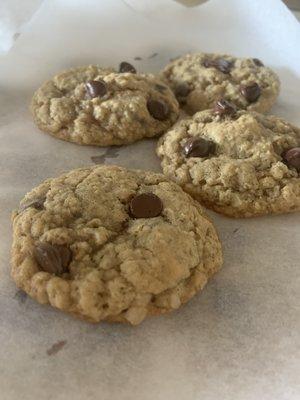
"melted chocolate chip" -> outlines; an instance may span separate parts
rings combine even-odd
[[[236,109],[235,105],[224,99],[220,99],[218,100],[217,100],[214,106],[214,112],[215,114],[220,116],[233,115],[236,113]]]
[[[68,271],[68,267],[71,260],[71,252],[68,247],[59,245],[53,245],[46,243],[38,242],[35,247],[33,254],[39,266],[43,271],[48,272],[52,274],[60,275]]]
[[[160,100],[149,99],[147,103],[147,108],[151,116],[155,119],[160,120],[158,121],[163,121],[167,119],[169,115],[169,109],[168,105],[164,102]]]
[[[188,84],[186,82],[182,82],[177,85],[175,89],[175,96],[178,98],[187,97],[190,92],[190,88]]]
[[[20,205],[19,210],[21,212],[30,207],[34,208],[38,210],[42,210],[44,207],[44,203],[46,199],[45,197],[41,197],[43,198],[32,199],[34,200],[29,200],[25,202]]]
[[[253,58],[252,60],[255,65],[260,67],[265,65],[263,63],[261,60],[260,60],[256,58]]]
[[[86,88],[88,95],[92,98],[99,97],[103,97],[107,92],[107,84],[102,80],[97,80],[99,81],[91,80],[93,81],[88,81],[86,84]]]
[[[135,218],[151,218],[156,217],[160,215],[163,209],[163,203],[159,197],[152,193],[145,193],[138,195],[133,198],[130,203],[130,209],[131,215]]]
[[[230,61],[220,58],[221,59],[212,60],[206,59],[208,60],[204,60],[203,65],[204,67],[208,68],[212,67],[217,69],[223,73],[225,74],[229,74],[232,68],[234,63],[231,61]]]
[[[248,85],[241,85],[240,90],[241,93],[249,103],[253,103],[254,102],[259,98],[261,94],[261,90],[259,86],[256,82],[254,82]]]
[[[124,61],[120,63],[119,68],[119,72],[122,73],[133,73],[135,74],[137,72],[134,66],[133,66],[129,63]]]
[[[300,147],[296,147],[285,151],[282,155],[282,157],[288,166],[294,167],[299,173],[300,171]]]
[[[186,157],[206,157],[214,153],[216,147],[214,142],[201,138],[189,138],[185,143],[183,148],[183,152]]]

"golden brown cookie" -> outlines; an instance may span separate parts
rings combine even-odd
[[[178,104],[171,90],[159,80],[152,75],[137,74],[133,66],[127,63],[121,63],[119,72],[93,65],[71,69],[55,76],[40,87],[34,95],[31,104],[31,109],[35,122],[40,129],[60,139],[85,145],[92,145],[103,146],[128,144],[143,138],[147,138],[160,135],[173,125],[178,117]]]
[[[274,103],[279,93],[280,82],[274,71],[264,65],[260,60],[251,58],[239,58],[222,54],[195,53],[193,54],[188,54],[173,61],[165,67],[160,76],[170,85],[182,107],[188,114],[193,115],[195,112],[211,108],[216,100],[223,98],[235,104],[238,108],[257,111],[263,113],[269,110]]]
[[[233,105],[227,102],[219,101],[214,110],[208,110],[197,113],[192,117],[179,122],[159,140],[157,152],[161,160],[163,171],[165,175],[181,185],[185,190],[207,207],[226,215],[234,217],[248,217],[271,213],[279,213],[292,212],[300,209],[300,181],[299,177],[300,163],[300,129],[275,116],[266,116],[255,112],[243,111],[236,111]]]
[[[221,246],[214,227],[204,214],[201,206],[178,186],[163,175],[150,172],[128,170],[113,166],[96,166],[71,171],[57,178],[49,179],[28,193],[22,201],[19,209],[13,216],[12,276],[18,286],[40,303],[47,304],[93,322],[105,320],[138,324],[148,315],[162,314],[178,308],[204,287],[210,277],[221,267],[222,259]]]

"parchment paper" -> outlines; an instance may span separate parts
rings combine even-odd
[[[170,0],[101,0],[46,0],[22,33],[9,53],[0,58],[0,362],[0,400],[88,400],[92,399],[111,400],[199,400],[296,400],[300,398],[299,283],[299,214],[263,217],[249,220],[233,220],[210,212],[223,241],[225,261],[223,269],[207,286],[204,291],[183,308],[167,316],[149,319],[136,328],[124,325],[89,325],[46,306],[41,306],[16,289],[9,276],[9,253],[11,242],[10,213],[25,193],[44,179],[61,173],[66,170],[91,164],[91,156],[99,156],[104,163],[160,171],[160,166],[154,152],[155,141],[143,141],[127,147],[108,149],[80,146],[60,141],[36,130],[28,111],[28,104],[33,91],[46,79],[61,69],[91,63],[117,66],[122,59],[131,62],[141,71],[156,71],[175,55],[197,50],[227,52],[240,56],[253,56],[261,59],[277,71],[282,81],[282,92],[274,112],[300,125],[300,28],[295,18],[279,0],[211,0],[195,8],[187,8]]]

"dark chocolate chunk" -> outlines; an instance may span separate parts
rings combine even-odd
[[[182,82],[177,85],[175,89],[175,94],[177,98],[180,97],[187,97],[190,92],[190,88],[188,84],[186,82]]]
[[[155,119],[160,120],[158,121],[163,121],[167,119],[169,115],[169,109],[168,105],[164,102],[160,100],[149,99],[147,103],[147,108],[151,116]]]
[[[44,207],[44,203],[46,199],[45,197],[41,197],[43,198],[38,198],[31,200],[29,200],[25,202],[20,205],[19,210],[21,212],[28,208],[32,207],[38,210],[42,210]]]
[[[93,81],[88,81],[86,84],[86,88],[88,95],[92,98],[99,97],[103,97],[107,92],[107,84],[102,80],[97,80],[99,81],[91,80]]]
[[[214,113],[220,116],[234,115],[236,113],[236,109],[235,105],[224,99],[221,99],[217,100],[214,106]]]
[[[253,58],[252,60],[256,66],[264,66],[263,62],[260,60],[256,58]]]
[[[163,205],[161,199],[153,193],[144,193],[134,197],[130,202],[130,211],[131,215],[135,218],[151,218],[156,217],[160,215],[163,209]]]
[[[215,150],[216,147],[214,142],[201,138],[189,138],[185,143],[183,149],[184,155],[187,157],[206,157],[212,154],[214,154]]]
[[[299,173],[300,169],[300,147],[297,147],[286,150],[282,155],[282,157],[288,166],[294,167]]]
[[[137,72],[134,66],[133,66],[129,63],[124,61],[120,63],[119,68],[119,72],[122,73],[133,73],[135,74]]]
[[[240,90],[241,93],[249,103],[253,103],[254,102],[259,98],[261,94],[261,90],[259,86],[256,82],[254,82],[247,85],[241,85]]]
[[[204,67],[208,68],[212,67],[217,69],[225,74],[229,74],[232,68],[234,63],[231,61],[230,61],[220,58],[221,59],[212,60],[206,59],[208,60],[204,60],[203,65]]]
[[[38,242],[35,247],[33,254],[41,270],[54,274],[59,275],[64,273],[68,271],[68,267],[71,260],[71,252],[69,248],[65,246],[59,245],[54,245],[44,242]]]

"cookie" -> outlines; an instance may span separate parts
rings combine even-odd
[[[13,215],[12,276],[18,286],[40,303],[49,303],[54,307],[93,322],[105,320],[138,324],[148,315],[162,314],[178,308],[204,287],[210,277],[220,268],[222,261],[221,246],[214,227],[204,214],[201,206],[173,182],[167,180],[164,175],[150,172],[127,170],[119,167],[103,165],[74,170],[59,177],[47,180],[25,196],[18,210]]]
[[[162,72],[161,76],[170,86],[174,92],[181,106],[188,114],[193,115],[195,112],[211,108],[216,100],[223,98],[235,104],[238,108],[256,111],[263,113],[268,111],[274,103],[279,93],[280,82],[277,76],[270,68],[266,67],[260,60],[251,58],[237,58],[229,55],[225,55],[202,53],[188,54],[169,63]]]
[[[227,102],[219,101],[214,110],[207,110],[197,113],[192,117],[179,122],[158,141],[157,154],[161,159],[163,172],[204,205],[220,213],[233,217],[250,217],[264,214],[292,212],[300,209],[300,129],[275,116],[266,116],[253,111],[235,110],[234,106]]]
[[[92,145],[103,146],[128,144],[143,138],[148,138],[160,135],[173,125],[178,116],[178,104],[171,90],[165,85],[152,75],[137,74],[133,66],[128,63],[124,62],[120,64],[119,72],[93,65],[71,69],[55,76],[40,87],[34,95],[31,104],[31,109],[35,122],[40,129],[60,139],[84,145]]]

